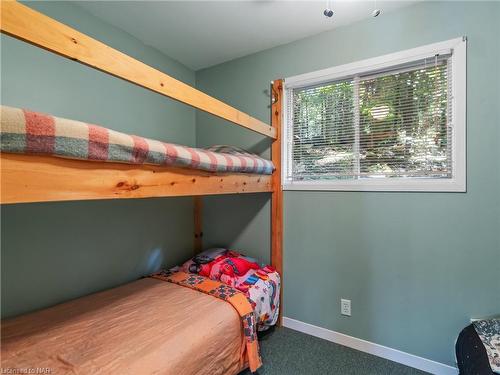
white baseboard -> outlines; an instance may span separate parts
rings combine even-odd
[[[458,374],[457,368],[424,358],[391,348],[347,335],[324,328],[305,323],[291,318],[283,317],[283,325],[288,328],[298,331],[345,346],[380,357],[437,375],[454,375]]]

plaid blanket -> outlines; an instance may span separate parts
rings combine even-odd
[[[241,292],[223,283],[195,274],[180,272],[160,271],[150,276],[150,277],[184,286],[215,297],[223,300],[231,304],[238,313],[241,319],[243,332],[245,336],[246,344],[245,359],[248,363],[251,372],[255,372],[262,364],[259,350],[255,318],[252,307],[246,296]]]
[[[1,137],[0,148],[1,152],[28,154],[42,154],[68,158],[109,162],[117,162],[133,164],[148,164],[169,166],[186,167],[215,172],[234,172],[264,174],[271,174],[274,169],[272,162],[236,148],[228,146],[216,146],[210,149],[193,148],[144,138],[138,136],[125,134],[99,126],[76,121],[59,118],[49,115],[5,106],[1,106]]]

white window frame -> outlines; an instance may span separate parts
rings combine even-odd
[[[282,151],[282,178],[284,190],[322,190],[345,191],[406,191],[451,192],[466,192],[466,41],[466,36],[386,55],[286,78],[284,82],[284,96]],[[288,89],[298,88],[367,73],[381,71],[390,67],[412,63],[411,62],[451,53],[452,84],[452,177],[448,179],[438,178],[402,178],[396,177],[344,180],[332,181],[333,180],[293,181],[287,178],[288,165],[292,162],[288,133]]]

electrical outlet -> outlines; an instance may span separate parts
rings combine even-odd
[[[341,313],[342,315],[351,316],[351,300],[345,299],[341,299]]]

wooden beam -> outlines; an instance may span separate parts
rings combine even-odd
[[[277,138],[273,141],[271,150],[272,160],[276,168],[272,175],[272,191],[271,214],[271,262],[281,276],[280,313],[277,325],[282,326],[282,318],[283,304],[282,305],[283,286],[283,197],[281,177],[281,145],[282,123],[283,80],[275,80],[272,84],[272,95],[273,99],[272,110],[272,124],[276,131]]]
[[[94,39],[15,1],[1,1],[1,32],[52,52],[110,74],[117,77],[217,116],[241,126],[272,138],[276,138],[275,129],[261,121],[246,114],[176,79]]]
[[[4,204],[15,203],[78,200],[183,196],[264,192],[272,192],[271,175],[214,173],[197,170],[146,165],[136,165],[75,160],[46,156],[25,155],[0,153],[1,177],[0,203]]]
[[[202,251],[203,247],[203,231],[202,227],[203,227],[202,223],[203,223],[202,219],[203,199],[201,196],[197,196],[193,198],[194,200],[193,204],[194,206],[194,253],[197,254]]]

